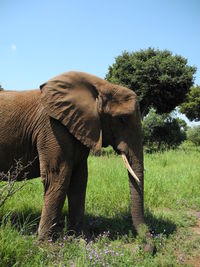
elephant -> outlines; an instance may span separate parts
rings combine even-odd
[[[31,161],[34,161],[28,168],[28,178],[41,177],[44,190],[42,211],[38,231],[38,236],[42,240],[54,233],[66,198],[68,198],[69,229],[78,232],[82,231],[84,216],[86,188],[88,175],[87,160],[90,150],[97,152],[103,147],[112,146],[116,152],[122,156],[128,172],[130,191],[131,213],[133,225],[133,230],[137,235],[140,225],[145,225],[144,212],[144,189],[143,166],[143,153],[140,109],[136,94],[131,90],[123,86],[114,84],[93,75],[82,72],[70,71],[52,78],[40,86],[40,89],[25,91],[0,91],[0,171],[8,171],[15,159],[21,159],[24,165]],[[150,235],[148,230],[146,235]]]

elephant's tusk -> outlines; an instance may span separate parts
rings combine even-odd
[[[121,155],[125,166],[126,168],[129,172],[135,179],[139,184],[140,182],[140,181],[136,174],[135,173],[132,169],[129,163],[125,154],[123,152]]]

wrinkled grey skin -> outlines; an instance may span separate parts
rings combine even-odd
[[[141,130],[141,120],[138,102],[135,93],[128,89],[111,83],[91,75],[79,72],[69,72],[56,77],[43,84],[39,90],[20,92],[0,92],[0,171],[6,172],[16,159],[21,158],[24,164],[38,157],[28,169],[30,178],[41,176],[44,187],[44,197],[41,218],[38,231],[39,237],[43,239],[53,233],[59,219],[66,196],[68,197],[70,230],[80,231],[82,227],[85,205],[85,196],[88,172],[87,167],[87,160],[90,149],[97,151],[106,146],[111,145],[119,153],[125,153],[132,168],[140,180],[139,186],[129,174],[129,180],[131,199],[131,211],[133,223],[133,229],[137,232],[140,225],[145,224],[143,202],[143,154]]]

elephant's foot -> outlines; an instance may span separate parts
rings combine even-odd
[[[144,246],[144,252],[152,254],[155,254],[156,250],[153,238],[152,237],[149,232],[148,234],[147,232],[147,234]]]
[[[155,245],[153,244],[146,244],[144,247],[144,251],[145,253],[149,253],[153,255],[154,253],[155,255]]]
[[[62,236],[63,227],[64,229],[64,224],[61,222],[57,223],[55,223],[51,225],[52,226],[46,224],[42,225],[39,225],[38,234],[38,240],[41,241],[45,241],[50,240],[55,241],[61,234]]]
[[[155,252],[155,246],[153,238],[149,231],[148,227],[146,226],[148,225],[142,224],[140,226],[139,224],[138,231],[138,237],[137,237],[141,244],[144,250],[144,252],[152,254],[156,253]]]
[[[68,226],[67,234],[70,236],[75,236],[77,237],[83,235],[83,223],[71,224],[69,221]]]
[[[42,232],[38,231],[38,240],[41,241],[51,241],[57,239],[58,235],[58,231],[55,231],[55,228],[54,231],[52,231]]]

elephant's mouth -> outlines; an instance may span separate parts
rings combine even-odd
[[[117,155],[121,155],[122,153],[120,150],[115,147],[114,148],[114,149],[117,154]]]
[[[139,185],[140,181],[139,179],[131,167],[125,154],[123,153],[121,153],[122,158],[125,166],[129,173],[130,173]]]

